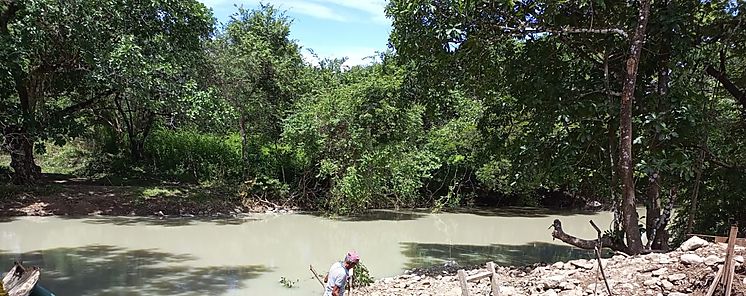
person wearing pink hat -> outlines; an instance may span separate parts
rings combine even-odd
[[[335,262],[330,268],[329,272],[324,279],[326,283],[324,296],[344,296],[345,292],[345,287],[348,279],[352,273],[352,269],[360,262],[360,258],[356,251],[349,251],[346,255],[344,261]]]

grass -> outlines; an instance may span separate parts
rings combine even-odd
[[[144,199],[149,199],[161,197],[174,197],[179,196],[183,194],[181,190],[173,188],[151,187],[147,188],[144,188],[139,196]]]

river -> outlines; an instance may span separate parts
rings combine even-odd
[[[593,238],[597,235],[588,222],[591,218],[602,228],[607,228],[613,216],[609,212],[594,213],[547,212],[534,209],[509,209],[504,210],[433,214],[414,212],[377,211],[365,216],[345,219],[331,219],[310,214],[250,215],[236,219],[167,219],[132,217],[34,217],[0,218],[0,266],[7,270],[15,259],[20,258],[27,265],[39,265],[43,270],[40,283],[61,296],[116,295],[322,295],[321,285],[310,276],[309,263],[324,274],[335,260],[340,260],[348,249],[356,249],[374,278],[396,275],[409,268],[438,264],[451,260],[463,265],[483,263],[490,260],[502,265],[519,265],[591,256],[587,252],[575,249],[552,239],[549,227],[555,218],[561,219],[566,232],[586,238]],[[278,281],[283,277],[295,283],[292,288],[286,288]]]

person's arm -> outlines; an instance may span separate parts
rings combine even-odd
[[[332,296],[339,296],[340,292],[340,287],[336,285],[334,285],[332,293]]]

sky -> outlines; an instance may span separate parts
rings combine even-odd
[[[387,49],[388,36],[391,30],[391,22],[385,17],[384,8],[387,0],[264,0],[260,3],[271,4],[280,9],[286,11],[288,16],[293,19],[291,30],[291,38],[297,40],[302,47],[313,49],[321,58],[338,58],[345,57],[349,59],[345,65],[351,66],[370,63],[365,58],[372,55],[377,51],[383,51]],[[260,0],[199,0],[212,9],[215,17],[224,24],[237,10],[236,5],[246,8],[255,8],[259,6]],[[315,60],[304,48],[303,53],[306,60],[313,63]]]

